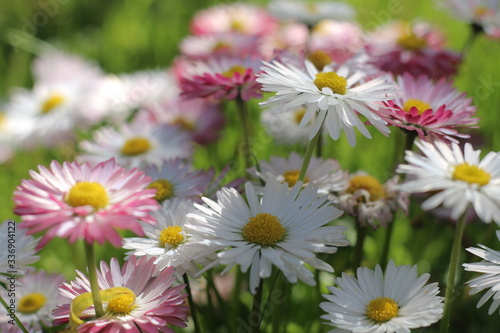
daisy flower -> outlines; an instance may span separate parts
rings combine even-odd
[[[357,127],[364,136],[371,138],[370,134],[358,115],[362,115],[381,132],[386,135],[390,132],[385,121],[375,114],[374,110],[380,106],[380,102],[392,99],[395,92],[394,85],[382,77],[362,83],[364,73],[359,71],[353,72],[350,66],[344,65],[334,72],[332,65],[325,66],[322,72],[318,72],[315,66],[309,61],[304,62],[307,70],[303,71],[292,65],[285,65],[275,61],[266,64],[262,68],[263,73],[259,74],[258,82],[263,84],[262,90],[278,93],[266,101],[259,103],[263,107],[271,107],[274,112],[285,112],[302,105],[307,109],[301,121],[300,126],[304,126],[315,116],[314,126],[310,134],[309,139],[313,138],[324,123],[332,139],[337,140],[340,135],[340,131],[344,129],[351,147],[356,145],[356,136],[353,128]]]
[[[26,231],[18,228],[18,224],[12,220],[5,220],[0,226],[0,244],[2,244],[0,248],[0,291],[5,284],[7,290],[11,288],[12,280],[12,276],[23,274],[34,269],[28,265],[35,263],[39,260],[39,255],[36,255],[36,249],[39,239],[32,236],[26,235]],[[12,254],[15,253],[15,262],[12,261]],[[15,252],[13,249],[9,244],[15,244]]]
[[[262,36],[272,32],[277,26],[276,19],[271,16],[262,8],[253,5],[240,3],[233,4],[224,4],[199,11],[192,19],[190,28],[192,33],[196,35],[211,35],[225,33],[236,33],[244,35],[251,35]]]
[[[318,194],[327,194],[331,191],[337,191],[343,188],[346,183],[345,179],[347,175],[340,167],[338,161],[331,159],[327,159],[312,157],[304,178],[303,185],[312,184],[318,189]],[[266,183],[272,179],[275,179],[282,183],[287,183],[289,187],[293,187],[298,181],[300,170],[303,163],[303,157],[296,152],[292,152],[288,158],[284,158],[273,156],[270,157],[270,161],[259,161],[260,170],[258,172],[255,168],[249,169],[249,173],[255,177],[259,177]]]
[[[176,198],[187,199],[194,199],[200,197],[206,182],[206,177],[199,171],[191,171],[191,164],[186,162],[179,158],[174,159],[164,160],[160,166],[150,165],[145,168],[145,172],[147,176],[151,177],[152,181],[147,187],[156,189],[155,199],[159,202]]]
[[[221,131],[225,123],[225,119],[220,107],[221,106],[206,99],[197,98],[186,100],[177,97],[173,99],[169,99],[142,109],[137,113],[135,118],[138,122],[143,120],[155,125],[166,124],[179,127],[183,131],[189,134],[191,140],[199,144],[204,145],[216,141],[220,136]]]
[[[430,274],[417,275],[417,266],[406,265],[397,267],[391,259],[384,274],[378,264],[374,271],[364,267],[357,268],[357,278],[343,273],[336,281],[337,287],[327,287],[332,295],[322,295],[328,300],[319,305],[327,314],[320,317],[328,321],[328,324],[348,332],[369,333],[409,333],[411,329],[429,326],[441,319],[443,310],[443,297],[437,296],[439,292],[438,283],[425,284],[429,280]]]
[[[186,37],[182,40],[179,47],[181,54],[189,58],[201,60],[208,59],[214,57],[236,57],[259,56],[259,47],[258,47],[260,38],[258,36],[235,34],[237,33],[228,33],[226,34],[198,35],[194,35]]]
[[[238,263],[244,273],[250,268],[250,279],[249,286],[251,293],[255,293],[261,279],[269,278],[274,264],[292,284],[300,280],[310,285],[315,285],[314,274],[304,266],[307,264],[317,269],[333,272],[333,268],[322,260],[315,257],[314,253],[335,253],[338,246],[345,246],[349,244],[343,232],[347,229],[343,226],[325,226],[343,213],[331,205],[326,196],[318,197],[317,189],[310,184],[303,189],[301,181],[290,189],[288,185],[270,178],[264,189],[262,197],[258,196],[253,185],[247,181],[245,188],[248,202],[234,189],[224,188],[217,193],[217,202],[207,198],[202,198],[207,206],[196,205],[200,212],[187,215],[194,220],[187,228],[198,230],[206,235],[203,243],[210,248],[223,250],[217,253],[218,258],[205,268],[201,272],[220,264],[227,265],[223,272],[224,273]]]
[[[181,96],[185,98],[199,98],[212,97],[218,100],[224,99],[231,100],[240,98],[246,101],[252,98],[260,98],[262,95],[260,90],[261,86],[256,80],[256,75],[259,71],[261,64],[261,60],[254,58],[222,57],[224,58],[211,58],[203,62],[200,61],[190,64],[178,62],[180,77]]]
[[[128,257],[133,256],[141,256],[156,257],[155,263],[160,271],[171,265],[176,268],[176,274],[181,275],[186,273],[193,277],[198,271],[197,263],[206,266],[209,262],[204,257],[207,247],[199,244],[205,237],[194,229],[186,230],[185,225],[188,221],[187,214],[198,211],[190,200],[175,199],[166,201],[162,205],[162,209],[156,212],[152,213],[158,223],[153,226],[142,223],[146,238],[125,238],[123,241],[123,248],[134,251],[127,252]]]
[[[473,29],[477,29],[477,32],[484,32],[488,35],[495,37],[495,30],[500,27],[500,4],[498,0],[442,0],[438,3],[445,11],[462,21],[467,22],[473,26]]]
[[[376,178],[363,172],[359,172],[350,175],[346,186],[340,191],[335,193],[339,199],[339,208],[351,215],[356,217],[359,222],[363,225],[368,224],[374,228],[381,226],[386,227],[387,223],[391,221],[395,212],[401,208],[406,214],[409,202],[408,196],[400,192],[397,187],[399,180],[399,175],[388,180],[385,184],[381,184]]]
[[[290,22],[280,24],[279,28],[259,39],[258,47],[263,58],[267,60],[275,59],[277,53],[284,52],[289,52],[295,54],[300,54],[306,47],[309,34],[309,30],[305,24]]]
[[[442,77],[449,77],[457,73],[458,66],[461,62],[461,54],[444,49],[445,40],[441,33],[434,29],[426,23],[410,23],[398,21],[393,21],[383,26],[368,34],[366,49],[371,58],[370,63],[382,70],[391,73],[396,76],[407,72],[416,77],[423,74],[435,79],[439,79]]]
[[[488,311],[489,316],[497,310],[500,305],[500,252],[491,249],[483,245],[478,245],[482,248],[466,248],[467,251],[483,259],[481,262],[464,264],[463,265],[466,271],[471,271],[481,273],[483,274],[467,282],[471,288],[469,294],[472,295],[487,290],[485,294],[481,298],[477,304],[477,308],[483,306],[488,300],[492,299],[493,301]],[[496,231],[497,239],[500,239],[500,231]]]
[[[14,193],[14,213],[21,216],[23,221],[19,227],[29,229],[27,235],[47,230],[38,247],[42,247],[51,239],[56,236],[66,238],[72,243],[83,238],[89,245],[96,241],[102,244],[107,240],[115,246],[121,246],[121,237],[115,229],[129,229],[140,235],[144,235],[138,219],[151,223],[155,223],[148,213],[160,208],[154,199],[155,189],[144,189],[152,180],[137,169],[128,171],[116,164],[114,158],[93,166],[87,163],[65,162],[61,165],[56,161],[52,161],[49,169],[39,165],[39,173],[30,170],[31,179],[24,180]]]
[[[350,5],[341,2],[321,1],[309,2],[311,1],[283,0],[272,0],[268,7],[270,13],[276,17],[283,20],[292,20],[301,22],[311,27],[323,19],[347,20],[355,18],[355,11]]]
[[[101,115],[86,107],[86,102],[90,96],[93,85],[101,78],[101,72],[98,67],[79,58],[58,53],[44,55],[43,60],[35,60],[34,69],[35,82],[32,89],[18,88],[12,91],[10,98],[4,107],[7,116],[17,119],[23,125],[16,129],[19,142],[29,148],[43,144],[50,146],[56,146],[62,143],[74,140],[74,130],[78,128],[84,128],[96,123],[100,120]]]
[[[278,144],[289,145],[299,144],[303,146],[307,145],[310,132],[312,131],[313,122],[311,121],[302,127],[299,126],[306,111],[305,107],[299,107],[294,110],[284,113],[275,113],[267,109],[261,114],[261,121],[267,132]]]
[[[129,261],[125,262],[121,269],[117,259],[113,257],[109,266],[103,260],[97,273],[100,290],[110,293],[114,293],[112,288],[121,287],[128,289],[128,293],[122,296],[118,295],[109,299],[105,305],[105,313],[102,317],[84,321],[77,326],[78,332],[83,333],[113,332],[118,333],[159,332],[171,333],[175,332],[166,325],[181,327],[186,327],[187,313],[188,308],[182,305],[187,294],[182,294],[183,285],[171,287],[175,279],[173,267],[167,268],[160,272],[154,262],[155,258],[141,258],[131,257]],[[82,273],[77,271],[78,277],[69,284],[65,283],[61,286],[60,291],[65,298],[67,302],[73,303],[77,296],[90,292],[90,284],[88,278]],[[61,305],[53,312],[57,324],[63,324],[70,321],[70,303]],[[80,317],[88,318],[96,315],[92,307],[82,313]]]
[[[330,19],[326,19],[319,22],[313,29],[311,33],[309,49],[310,51],[309,60],[316,64],[312,59],[321,59],[321,52],[325,53],[329,57],[322,61],[326,65],[332,62],[340,64],[344,63],[362,50],[364,46],[363,33],[361,28],[357,23],[346,21],[335,21]]]
[[[64,299],[58,292],[59,285],[64,282],[64,277],[59,274],[49,274],[43,271],[39,271],[19,278],[20,286],[16,286],[15,293],[16,315],[26,328],[29,328],[29,333],[41,333],[44,327],[52,327],[53,321],[52,311],[59,304],[63,303]],[[12,318],[5,313],[5,309],[1,306],[0,311],[0,328],[2,332],[7,333],[22,332],[17,326],[8,323]],[[5,300],[8,295],[7,291],[0,290],[1,297]]]
[[[493,220],[500,225],[500,153],[490,152],[480,161],[480,150],[473,150],[471,143],[466,143],[463,153],[458,144],[452,143],[451,147],[442,142],[428,143],[417,140],[416,145],[421,151],[423,155],[419,155],[411,151],[406,151],[405,159],[409,163],[398,167],[397,172],[409,174],[409,180],[400,186],[401,190],[411,193],[430,192],[435,193],[422,203],[422,208],[429,210],[442,204],[446,208],[451,209],[451,217],[456,221],[470,205],[474,208],[478,216],[483,222],[489,223]]]
[[[414,131],[421,140],[431,141],[438,140],[448,142],[458,142],[457,138],[469,138],[468,134],[459,133],[459,130],[472,127],[478,123],[479,119],[475,117],[476,107],[471,104],[473,98],[467,98],[465,93],[460,92],[454,88],[452,83],[443,78],[436,82],[424,75],[416,78],[406,72],[404,75],[398,77],[397,86],[400,90],[400,94],[393,100],[385,103],[387,107],[380,109],[379,115],[391,125],[399,127],[407,131]]]
[[[89,162],[95,164],[114,157],[118,163],[128,168],[143,168],[147,165],[161,165],[165,159],[180,157],[181,158],[190,158],[192,153],[192,145],[189,134],[174,126],[164,124],[162,125],[155,125],[142,121],[135,121],[132,123],[123,123],[117,130],[110,126],[100,128],[93,133],[93,140],[82,141],[79,146],[82,152],[78,158],[80,161]]]

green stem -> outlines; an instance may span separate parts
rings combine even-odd
[[[303,181],[305,178],[306,173],[315,148],[318,141],[321,135],[323,125],[321,125],[316,135],[309,142],[303,161],[299,175],[298,181]]]
[[[96,317],[98,318],[104,315],[104,311],[100,294],[100,288],[98,284],[96,269],[97,270],[95,255],[94,246],[95,245],[86,243],[84,240],[84,245],[85,253],[87,261],[87,267],[92,296],[93,300]]]
[[[211,297],[210,291],[213,291],[217,300],[217,303],[219,307],[219,312],[224,314],[228,314],[228,320],[224,320],[228,332],[236,331],[236,327],[237,323],[236,320],[236,316],[232,315],[227,309],[226,304],[219,292],[215,284],[212,276],[212,272],[209,270],[204,275],[206,279],[207,283],[207,297]]]
[[[188,295],[188,301],[191,312],[191,316],[193,320],[194,328],[195,333],[200,333],[201,331],[201,327],[198,320],[197,313],[194,301],[193,300],[189,280],[186,274],[183,274],[183,280],[186,286],[186,291]]]
[[[283,324],[283,318],[285,313],[286,301],[281,305],[279,310],[274,312],[272,324],[272,332],[283,332],[282,328]],[[272,289],[280,294],[277,295],[286,299],[290,300],[285,293],[285,283],[283,274],[281,274],[281,271],[279,271],[275,281],[276,287]],[[270,293],[270,297],[272,296]]]
[[[393,217],[386,229],[386,233],[382,251],[380,263],[381,267],[386,267],[387,263],[388,263],[388,259],[393,232],[394,225],[396,220],[396,212],[394,212]],[[407,150],[412,150],[417,134],[415,131],[405,131],[406,136],[404,148],[402,157],[404,161],[404,155]],[[401,182],[403,182],[405,177],[404,173],[401,177]]]
[[[363,254],[364,241],[366,236],[367,230],[366,226],[361,225],[358,218],[356,218],[356,226],[357,232],[356,239],[356,243],[354,251],[353,269],[357,269],[356,268],[361,266],[361,265]],[[381,267],[385,267],[385,264],[384,266]]]
[[[451,314],[451,308],[453,300],[453,296],[455,283],[455,278],[459,263],[462,245],[462,240],[466,223],[466,214],[464,213],[457,222],[450,260],[450,263],[446,288],[444,304],[443,316],[441,322],[441,333],[447,333],[449,329],[450,320]]]
[[[23,333],[29,333],[22,323],[18,318],[15,313],[11,313],[14,317],[15,322]],[[0,301],[5,309],[7,313],[7,316],[10,316],[10,311],[9,307],[5,301],[2,297],[0,297]]]
[[[243,146],[245,165],[245,171],[252,166],[252,156],[250,138],[250,126],[248,112],[246,102],[240,97],[236,97],[236,103],[237,107],[240,117],[241,123],[242,121],[244,139]]]
[[[470,33],[468,38],[464,44],[461,51],[462,57],[465,57],[466,52],[470,49],[477,37],[478,36],[484,32],[484,30],[482,26],[476,23],[472,23],[471,25],[470,23]]]
[[[252,320],[249,324],[252,330],[250,331],[253,333],[259,333],[260,331],[260,325],[264,316],[261,312],[262,297],[264,280],[262,279],[261,279],[257,288],[256,293],[254,297],[252,305],[251,316],[248,317],[250,318],[254,318],[253,314],[257,314],[258,321],[254,323]]]

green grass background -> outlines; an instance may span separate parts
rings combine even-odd
[[[38,49],[46,43],[98,62],[105,71],[112,73],[130,72],[148,68],[167,68],[178,53],[179,42],[189,33],[189,22],[196,11],[217,4],[231,1],[173,0],[107,1],[41,0],[37,1],[0,1],[0,100],[6,100],[13,86],[31,87],[30,64]],[[456,80],[456,86],[473,97],[480,118],[479,129],[471,131],[483,152],[500,150],[499,112],[500,100],[500,72],[497,58],[500,54],[500,42],[480,37],[467,55]],[[452,225],[437,221],[414,205],[411,218],[400,217],[396,223],[391,255],[398,264],[419,264],[419,273],[430,272],[432,281],[439,281],[442,291],[453,234]],[[448,39],[450,48],[459,51],[469,34],[467,25],[455,20],[445,12],[437,9],[433,0],[412,1],[408,0],[353,0],[348,2],[357,9],[357,19],[365,28],[380,25],[390,19],[425,20],[440,28]],[[375,139],[369,140],[359,135],[357,147],[351,148],[343,137],[337,142],[327,141],[324,155],[338,159],[343,167],[352,171],[363,169],[384,181],[392,175],[394,157],[401,155],[403,135],[395,130],[388,139],[372,130]],[[22,178],[29,178],[28,171],[40,164],[47,165],[54,158],[63,161],[61,153],[47,151],[41,148],[30,152],[19,152],[14,159],[0,166],[0,219],[16,218],[12,212],[12,194]],[[460,282],[456,295],[458,300],[452,320],[457,332],[498,332],[499,314],[488,316],[486,307],[475,310],[479,296],[470,297],[461,283],[472,276],[462,272],[458,276]],[[325,332],[329,329],[317,319],[321,312],[316,304],[321,300],[310,296],[310,288],[299,284],[290,289],[291,301],[281,308],[290,322],[287,332]],[[205,149],[199,148],[196,153],[196,165],[202,168],[215,164],[220,168],[237,158],[240,128],[228,126],[221,141]],[[62,272],[69,278],[74,276],[74,267],[82,267],[81,254],[78,246],[69,251],[65,241],[55,239],[41,253],[43,259],[37,265],[50,271]],[[253,102],[251,110],[254,123],[255,152],[259,159],[266,159],[272,154],[287,156],[289,149],[270,145],[271,140],[257,125],[259,109]],[[475,246],[479,241],[498,249],[499,245],[494,236],[495,227],[476,222],[467,227],[463,246]],[[365,247],[365,265],[372,267],[377,263],[384,234],[383,230],[369,231]],[[352,250],[345,248],[328,259],[339,273],[346,269]],[[113,256],[120,256],[123,251],[105,246],[98,250],[100,259],[108,260]],[[232,104],[228,103],[229,124],[237,124]],[[469,263],[478,259],[464,253],[462,260]],[[352,221],[345,217],[342,222],[352,227]],[[255,4],[265,5],[267,1],[246,1]],[[19,32],[28,31],[34,37],[27,37]],[[436,332],[436,327],[417,332]],[[348,238],[354,239],[354,232],[351,227]],[[242,295],[242,301],[248,301],[248,295]],[[241,174],[241,168],[235,171],[234,175]],[[395,8],[401,8],[400,12],[394,13]]]

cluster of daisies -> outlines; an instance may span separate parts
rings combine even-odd
[[[171,326],[186,327],[189,315],[199,333],[190,283],[203,276],[239,271],[248,274],[248,291],[258,299],[268,278],[279,274],[289,282],[315,286],[320,282],[315,271],[334,272],[329,256],[349,245],[346,225],[338,222],[342,215],[354,218],[357,235],[363,235],[367,228],[387,228],[389,238],[398,211],[407,214],[411,193],[424,193],[422,207],[461,222],[471,210],[480,221],[500,224],[500,153],[489,152],[483,159],[467,140],[479,121],[471,98],[454,86],[453,79],[465,54],[446,49],[444,36],[429,23],[393,21],[368,32],[354,21],[355,11],[346,3],[275,0],[266,8],[240,3],[226,4],[199,11],[191,21],[191,33],[179,45],[180,54],[170,68],[115,75],[105,73],[97,64],[57,50],[45,50],[32,62],[33,88],[16,88],[5,103],[0,121],[0,161],[7,162],[17,151],[45,147],[71,155],[71,159],[30,170],[30,179],[24,179],[13,194],[14,212],[22,220],[18,225],[8,220],[0,226],[0,297],[8,301],[0,312],[1,332],[44,332],[53,327],[70,332],[174,332]],[[443,320],[447,332],[451,298],[441,296],[437,281],[427,284],[430,274],[417,275],[417,266],[397,266],[392,260],[373,269],[355,266],[356,278],[344,271],[318,306],[327,313],[321,317],[338,332],[408,332]],[[399,127],[406,137],[406,159],[384,183],[362,170],[347,171],[334,158],[322,156],[319,148],[327,140],[345,136],[352,147],[357,145],[357,131],[371,140],[371,126],[386,136]],[[63,276],[31,268],[39,257],[36,253],[55,237],[66,238],[71,244],[83,239],[88,259],[87,272],[78,271],[75,280],[66,283]],[[196,152],[218,155],[214,144],[223,136],[228,125],[242,126],[247,153],[255,165],[246,165],[246,176],[235,177],[231,166],[223,167],[216,157],[210,169],[197,169]],[[492,1],[442,0],[441,5],[470,25],[472,38],[482,34],[500,39],[500,4]],[[492,299],[490,315],[500,306],[500,253],[482,245],[467,250],[485,260],[480,263],[464,264],[465,270],[484,273],[468,282],[472,294],[486,290],[477,307]],[[277,145],[306,148],[305,155],[295,152],[261,161],[252,150],[247,108],[257,99],[262,107],[261,124]],[[126,250],[125,257],[94,264],[92,246],[107,243]],[[234,100],[242,118],[233,124],[224,107]],[[358,236],[355,246],[362,256],[363,237]],[[8,246],[11,238],[15,239],[15,262]],[[123,237],[122,231],[132,231],[137,237]],[[421,152],[411,151],[414,144]]]

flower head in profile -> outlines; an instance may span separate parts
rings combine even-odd
[[[278,0],[272,0],[268,7],[271,14],[282,20],[290,20],[303,23],[311,27],[323,19],[344,20],[349,20],[355,18],[355,11],[351,6],[343,2],[323,1],[314,1]]]
[[[247,181],[245,188],[248,202],[234,189],[224,188],[217,193],[217,202],[204,197],[203,199],[207,206],[196,205],[200,212],[187,215],[194,221],[187,228],[198,229],[205,233],[204,244],[209,248],[222,251],[217,253],[218,258],[202,270],[203,271],[220,264],[227,265],[224,272],[239,264],[243,273],[250,269],[250,291],[254,294],[261,279],[269,278],[274,264],[290,282],[295,283],[300,280],[310,285],[315,285],[314,274],[304,266],[307,264],[317,269],[333,272],[333,268],[322,260],[315,257],[315,253],[335,253],[338,246],[345,246],[349,244],[344,235],[345,226],[326,226],[343,213],[331,205],[326,196],[318,197],[317,189],[311,184],[303,188],[301,181],[291,188],[285,183],[270,178],[264,189],[262,197],[257,194],[253,185]]]
[[[342,130],[346,133],[350,146],[356,145],[355,126],[367,139],[372,137],[360,117],[360,114],[386,136],[390,132],[385,121],[373,112],[381,106],[380,102],[392,99],[396,91],[393,83],[388,83],[385,77],[381,77],[364,82],[365,74],[360,71],[354,71],[352,66],[344,65],[335,70],[332,65],[326,65],[321,73],[310,61],[305,61],[305,71],[291,65],[287,65],[274,61],[264,65],[257,81],[263,84],[262,90],[278,93],[260,104],[263,107],[269,107],[275,112],[287,112],[301,106],[307,109],[301,121],[300,126],[304,126],[314,117],[314,125],[310,134],[309,139],[313,138],[324,124],[332,139],[337,140]]]
[[[199,244],[204,238],[200,232],[194,229],[186,229],[185,225],[189,221],[186,215],[197,211],[191,200],[174,199],[174,200],[165,201],[159,211],[152,213],[158,223],[154,225],[143,224],[143,229],[146,235],[146,238],[125,238],[123,244],[123,248],[133,251],[126,252],[128,256],[147,256],[156,258],[155,263],[160,271],[169,266],[176,267],[176,274],[181,275],[186,273],[193,277],[199,270],[197,264],[206,265],[210,262],[205,257],[205,246]]]
[[[500,252],[489,248],[483,245],[479,244],[480,248],[466,248],[467,251],[483,259],[481,262],[463,264],[465,270],[481,273],[481,275],[470,280],[467,283],[471,289],[469,293],[471,295],[487,290],[485,294],[481,298],[477,304],[477,308],[482,306],[491,299],[493,301],[488,311],[489,316],[497,310],[500,305]],[[495,233],[500,241],[500,231]]]
[[[20,229],[18,224],[12,220],[5,220],[0,226],[0,288],[1,290],[4,284],[9,287],[12,282],[9,278],[13,275],[19,275],[24,274],[31,270],[35,270],[29,265],[39,261],[36,249],[39,239],[26,234],[26,230]],[[8,255],[13,253],[9,249],[9,244],[15,244],[15,262],[13,265],[11,259],[13,257]],[[10,249],[12,250],[12,245]]]
[[[136,169],[128,171],[116,164],[114,158],[93,166],[87,163],[65,162],[61,165],[54,160],[50,165],[50,169],[39,165],[39,172],[29,171],[32,179],[24,180],[14,193],[15,208],[14,212],[22,218],[21,228],[29,229],[28,234],[46,231],[38,247],[42,248],[50,239],[57,237],[68,238],[69,242],[73,243],[79,239],[83,239],[90,244],[96,241],[101,244],[108,240],[115,246],[121,246],[121,237],[115,229],[128,229],[140,235],[144,235],[138,219],[151,223],[155,223],[149,213],[160,208],[154,198],[155,190],[145,188],[152,180],[142,172]]]
[[[311,121],[307,124],[301,127],[300,124],[302,119],[305,114],[306,110],[304,107],[297,107],[296,109],[285,113],[276,113],[268,109],[264,110],[261,115],[261,121],[266,130],[267,133],[274,138],[275,142],[281,145],[296,145],[307,146],[309,135],[312,129],[313,121]]]
[[[370,33],[368,37],[366,49],[371,58],[370,63],[382,70],[391,73],[396,76],[401,75],[406,72],[416,77],[420,75],[426,75],[431,78],[438,79],[455,75],[461,62],[461,57],[459,53],[448,50],[444,48],[445,41],[441,33],[437,31],[426,23],[410,23],[398,21],[393,21],[383,26]]]
[[[63,324],[68,322],[80,332],[85,333],[112,332],[123,333],[158,332],[171,333],[175,332],[168,326],[186,327],[188,307],[183,305],[184,299],[187,295],[182,293],[183,285],[172,287],[175,277],[173,267],[169,267],[160,272],[154,263],[155,259],[143,257],[139,259],[131,257],[129,261],[125,262],[122,268],[116,258],[111,259],[110,265],[104,262],[100,263],[100,271],[97,270],[98,281],[101,292],[105,314],[99,318],[89,318],[95,316],[95,311],[92,307],[80,313],[72,313],[80,319],[71,321],[70,316],[71,312],[70,305],[76,306],[75,301],[79,301],[78,296],[90,297],[90,283],[87,277],[82,273],[77,271],[78,277],[70,283],[64,283],[59,290],[68,303],[59,306],[53,312],[57,324]]]
[[[478,123],[479,119],[475,117],[476,107],[471,105],[472,99],[455,89],[452,84],[443,78],[436,83],[423,74],[416,78],[406,72],[396,80],[400,93],[394,100],[386,102],[386,107],[380,109],[379,115],[391,125],[399,127],[407,131],[414,131],[421,140],[430,141],[438,140],[448,142],[458,142],[457,138],[469,138],[468,134],[460,133],[463,129],[473,127]]]
[[[357,268],[357,278],[343,273],[336,281],[337,287],[327,287],[332,295],[322,295],[328,300],[319,305],[327,314],[320,317],[327,320],[329,325],[335,326],[343,332],[376,333],[399,333],[404,332],[409,333],[411,329],[429,326],[441,319],[443,310],[443,297],[437,296],[439,291],[437,282],[425,285],[429,278],[429,274],[418,275],[416,265],[412,266],[407,265],[396,266],[391,259],[384,274],[378,264],[374,271],[364,267]]]
[[[191,21],[191,32],[196,35],[213,35],[225,33],[235,33],[243,35],[247,35],[262,36],[272,32],[277,26],[277,22],[275,18],[270,15],[262,8],[253,5],[241,3],[225,4],[205,9],[198,12]]]
[[[408,163],[399,166],[397,171],[408,175],[409,180],[399,186],[401,190],[411,193],[433,193],[421,206],[427,210],[433,209],[441,205],[445,208],[451,209],[451,217],[456,220],[471,206],[483,222],[489,223],[493,220],[500,225],[500,153],[490,152],[480,161],[480,150],[473,150],[471,143],[466,143],[463,152],[458,144],[452,143],[451,147],[442,142],[430,143],[419,141],[415,144],[421,150],[422,155],[407,150],[405,158]]]
[[[376,178],[363,172],[358,172],[349,176],[348,182],[342,190],[335,193],[339,199],[339,208],[353,216],[363,225],[368,224],[376,229],[379,225],[386,227],[387,223],[391,221],[395,212],[400,209],[407,213],[408,204],[409,204],[408,196],[400,191],[397,187],[399,180],[399,175],[388,180],[385,184],[381,184]]]
[[[178,72],[180,75],[181,96],[185,98],[202,98],[211,97],[220,100],[224,99],[229,100],[240,98],[246,101],[252,98],[260,98],[262,95],[260,91],[261,86],[256,80],[256,75],[259,71],[261,64],[261,59],[250,57],[245,58],[231,57],[224,57],[222,58],[211,58],[206,61],[201,61],[182,64],[182,62],[178,62]]]
[[[261,38],[253,35],[245,35],[233,33],[219,33],[221,34],[199,35],[192,35],[187,37],[182,40],[179,47],[182,55],[191,59],[202,60],[206,60],[211,58],[226,57],[243,57],[252,56],[256,57],[260,56],[259,47]]]
[[[93,135],[93,139],[80,142],[81,153],[77,160],[94,164],[113,158],[121,165],[127,168],[138,168],[143,169],[148,165],[161,165],[165,159],[178,158],[190,158],[193,149],[190,135],[185,132],[176,126],[163,124],[159,125],[155,125],[144,121],[135,121],[132,123],[124,123],[117,129],[110,126],[100,128]]]
[[[64,277],[59,274],[49,274],[43,271],[29,274],[19,278],[20,286],[15,287],[15,294],[16,314],[18,318],[29,331],[31,333],[41,333],[44,327],[52,327],[54,318],[52,312],[58,304],[63,303],[64,299],[58,292],[59,285],[64,282]],[[7,333],[22,332],[17,326],[7,323],[12,319],[5,312],[3,306],[0,310],[0,331]],[[8,296],[6,291],[0,290],[0,294],[4,300]]]
[[[442,0],[437,3],[444,10],[460,20],[468,23],[478,32],[483,32],[490,36],[497,38],[499,37],[497,34],[500,27],[500,4],[498,0]]]

